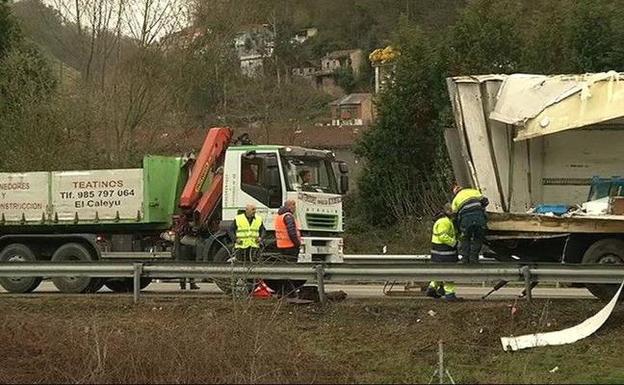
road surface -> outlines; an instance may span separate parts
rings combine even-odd
[[[177,282],[153,282],[146,289],[142,291],[142,295],[148,295],[152,294],[159,295],[206,295],[215,296],[222,295],[221,291],[212,283],[199,283],[200,289],[181,291]],[[326,291],[336,291],[341,290],[347,293],[348,298],[378,298],[385,297],[383,285],[375,284],[364,284],[360,285],[350,284],[326,284]],[[595,298],[584,288],[566,288],[538,287],[532,290],[534,298],[555,298],[588,299]],[[458,286],[457,291],[458,296],[468,299],[478,299],[492,288],[491,287],[471,286]],[[510,299],[517,298],[523,287],[505,287],[492,294],[489,298],[494,299]],[[402,284],[396,284],[393,289],[392,296],[410,298],[422,296],[418,288],[411,289],[408,293],[404,292]],[[44,281],[34,293],[45,295],[61,294],[50,281]],[[0,293],[12,296],[25,294],[9,294],[0,287]],[[99,293],[111,293],[108,289],[104,288]]]

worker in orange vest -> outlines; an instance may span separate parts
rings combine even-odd
[[[296,204],[295,200],[287,200],[279,210],[275,220],[275,231],[277,247],[282,254],[298,257],[300,248],[302,242],[299,223],[295,220]]]

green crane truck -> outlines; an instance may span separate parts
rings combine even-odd
[[[267,243],[271,244],[274,229],[273,217],[286,199],[295,199],[298,204],[297,216],[302,228],[303,243],[296,262],[342,262],[342,209],[341,196],[348,188],[346,164],[336,161],[330,151],[281,146],[232,145],[232,131],[227,128],[212,128],[209,132],[197,157],[145,156],[142,168],[129,169],[11,173],[0,173],[0,261],[21,262],[48,260],[61,262],[176,260],[212,262],[224,262],[233,242],[232,235],[227,231],[235,216],[246,204],[254,203],[269,233]],[[131,280],[81,277],[53,277],[52,282],[62,293],[97,292],[104,285],[114,291],[130,291],[132,286]],[[35,290],[43,278],[0,278],[0,285],[9,292],[25,293]],[[297,177],[304,170],[311,171],[313,178],[313,189],[304,191]],[[146,279],[141,286],[146,287],[150,283]]]

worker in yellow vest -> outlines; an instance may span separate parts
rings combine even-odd
[[[435,221],[433,226],[432,233],[431,261],[435,263],[454,263],[458,262],[457,249],[457,241],[455,227],[453,222],[451,210],[448,204],[444,211],[437,214],[434,218]],[[451,281],[431,281],[426,292],[427,296],[438,298],[443,297],[447,300],[454,301],[459,299],[456,295],[455,283]]]
[[[488,204],[488,200],[479,190],[471,188],[462,188],[460,185],[453,188],[454,197],[451,204],[452,213],[456,216],[456,222],[459,234],[459,253],[462,257],[462,263],[478,263],[479,255],[482,247],[486,232],[487,219],[485,209]]]
[[[247,204],[244,212],[237,215],[231,228],[231,232],[235,237],[235,242],[234,246],[237,259],[249,261],[254,259],[258,254],[262,240],[266,231],[261,217],[256,214],[256,206],[253,204]]]

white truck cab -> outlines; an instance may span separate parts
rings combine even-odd
[[[297,206],[295,217],[300,226],[303,241],[297,262],[323,262],[338,263],[343,262],[343,243],[342,196],[348,189],[348,171],[345,163],[336,161],[334,155],[331,151],[272,145],[255,145],[253,146],[231,146],[226,150],[223,172],[222,221],[224,225],[232,222],[237,214],[249,203],[255,204],[269,234],[273,237],[275,228],[274,221],[280,208],[286,200],[294,200]]]

